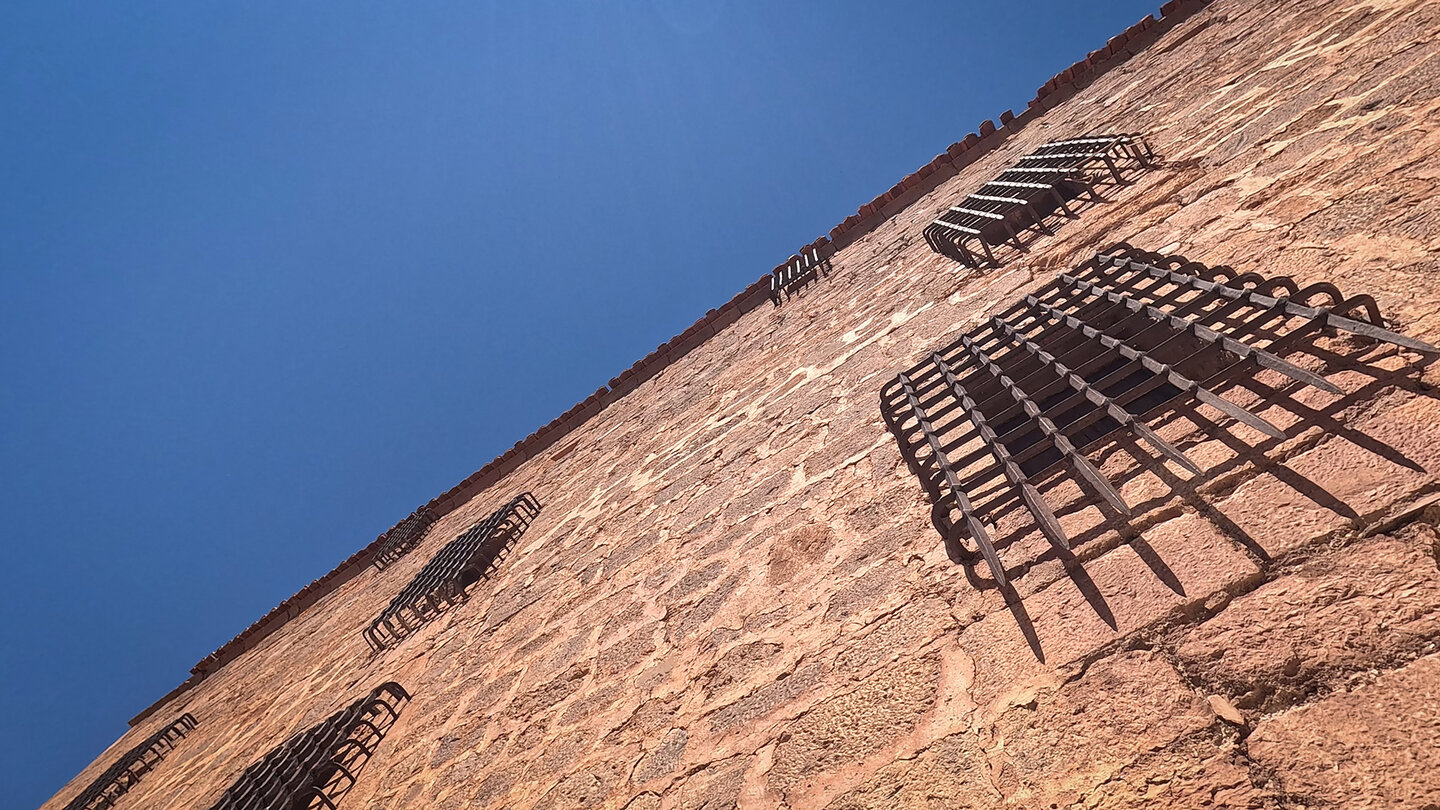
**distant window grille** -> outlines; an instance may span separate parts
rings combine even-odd
[[[435,512],[428,506],[422,506],[394,527],[386,536],[384,541],[372,560],[372,564],[377,570],[381,570],[393,563],[417,545],[436,521]]]
[[[822,255],[820,248],[809,248],[772,271],[770,296],[774,305],[779,306],[782,301],[782,295],[786,298],[792,296],[809,283],[828,274],[831,268],[829,255]]]
[[[969,267],[999,267],[995,249],[1008,245],[1022,252],[1027,249],[1022,234],[1033,230],[1052,235],[1051,216],[1076,217],[1077,204],[1082,201],[1101,202],[1097,189],[1098,185],[1130,183],[1132,175],[1155,164],[1154,153],[1137,133],[1091,136],[1045,144],[1027,155],[927,226],[922,233],[932,249]]]
[[[931,520],[953,556],[965,562],[983,557],[1000,588],[1010,589],[990,528],[1003,510],[1022,503],[1046,538],[1065,552],[1071,543],[1033,481],[1067,468],[1086,492],[1123,517],[1130,514],[1129,505],[1083,452],[1115,431],[1128,431],[1160,455],[1198,476],[1203,472],[1186,454],[1147,426],[1145,415],[1169,403],[1192,399],[1278,440],[1286,435],[1268,420],[1218,395],[1212,388],[1254,364],[1331,393],[1341,393],[1330,381],[1281,357],[1325,326],[1431,355],[1436,347],[1384,328],[1374,300],[1365,294],[1347,298],[1331,283],[1299,287],[1288,277],[1265,278],[1118,246],[1016,303],[894,378],[881,392],[882,413],[912,471],[920,478],[932,504]]]
[[[96,810],[113,807],[119,798],[135,786],[139,781],[174,749],[179,740],[199,725],[193,715],[185,713],[181,717],[132,748],[123,755],[74,799],[65,806],[65,810]]]
[[[378,651],[397,642],[450,606],[464,600],[468,586],[491,573],[541,509],[539,502],[528,492],[516,497],[485,519],[478,522],[440,549],[363,633],[371,648]]]
[[[318,808],[336,808],[339,801],[355,784],[361,771],[410,699],[409,694],[397,683],[387,682],[314,727],[293,736],[247,769],[213,806],[211,810],[294,810]]]

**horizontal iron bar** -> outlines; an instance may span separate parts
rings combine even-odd
[[[1214,344],[1242,358],[1253,358],[1261,365],[1291,377],[1296,380],[1331,393],[1342,394],[1340,389],[1322,377],[1282,359],[1269,352],[1241,342],[1191,320],[1173,315],[1136,299],[1129,295],[1102,287],[1062,273],[1061,280],[1084,293],[1105,298],[1128,309],[1169,325],[1172,329],[1187,331],[1201,340]]]
[[[1061,153],[1036,153],[1023,156],[1020,160],[1078,159],[1100,158],[1113,157],[1108,151],[1099,151],[1097,152],[1073,153],[1069,152]]]
[[[948,211],[998,220],[1004,219],[1004,215],[998,213],[978,210],[957,206],[951,206]]]
[[[950,229],[971,235],[978,235],[981,233],[979,230],[948,222],[942,219],[937,219],[930,224],[937,225]]]
[[[989,202],[996,202],[1020,205],[1028,204],[1032,201],[1020,198],[997,196],[978,194],[972,194],[966,199],[976,199]],[[1048,189],[1051,187],[1041,184],[1036,184],[1039,188]]]
[[[1012,181],[992,180],[983,185],[988,186],[992,185],[1015,188],[1025,188],[1047,190],[1053,190],[1053,184],[1037,183],[1018,181]]]
[[[1173,283],[1250,304],[1258,308],[1282,310],[1285,314],[1320,321],[1322,326],[1330,326],[1356,334],[1422,352],[1440,353],[1440,349],[1426,342],[1365,322],[1338,315],[1326,309],[1298,304],[1287,298],[1262,295],[1253,291],[1202,279],[1195,276],[1164,269],[1147,263],[1103,253],[1097,255],[1103,261],[1118,267],[1127,267]]]

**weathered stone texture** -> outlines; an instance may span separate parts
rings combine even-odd
[[[385,680],[401,681],[415,696],[342,806],[385,809],[476,808],[1281,807],[1418,807],[1437,801],[1436,642],[1440,627],[1433,511],[1406,507],[1440,488],[1440,373],[1413,355],[1334,335],[1289,358],[1330,377],[1344,394],[1299,390],[1265,373],[1244,375],[1222,392],[1290,430],[1276,443],[1205,408],[1184,408],[1152,424],[1207,469],[1195,479],[1126,440],[1095,449],[1090,458],[1120,480],[1137,517],[1117,525],[1063,474],[1039,482],[1076,542],[1074,559],[1061,560],[1020,509],[999,517],[996,532],[1024,604],[1008,608],[986,577],[951,563],[928,520],[929,506],[881,421],[877,393],[894,372],[1095,251],[1116,241],[1370,294],[1404,332],[1440,343],[1440,2],[1217,1],[1057,106],[834,257],[832,273],[780,307],[751,312],[577,429],[557,452],[536,457],[441,521],[417,550],[380,573],[367,569],[143,722],[44,806],[58,809],[121,750],[188,709],[202,725],[124,800],[131,806],[207,808],[243,769],[289,735]],[[1143,132],[1165,161],[999,271],[967,272],[928,251],[918,233],[936,212],[1042,141],[1108,130]],[[359,632],[440,545],[518,491],[531,490],[545,507],[509,560],[467,600],[387,652],[372,657]],[[1215,716],[1228,702],[1243,723]]]
[[[1272,770],[1293,807],[1327,807],[1422,808],[1440,806],[1440,659],[1432,656],[1378,677],[1375,682],[1262,722],[1248,741],[1249,755],[1258,763]]]
[[[1440,583],[1434,554],[1436,534],[1432,525],[1412,526],[1405,540],[1381,536],[1334,553],[1325,554],[1235,600],[1223,613],[1186,634],[1176,650],[1187,671],[1213,691],[1229,694],[1240,709],[1273,711],[1306,699],[1318,692],[1342,688],[1352,674],[1376,668],[1388,669],[1435,648],[1440,635]]]

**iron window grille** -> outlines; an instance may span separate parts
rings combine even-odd
[[[469,586],[493,571],[540,511],[541,505],[529,492],[517,496],[483,520],[479,521],[439,550],[362,634],[373,651],[378,651],[396,643],[452,605],[464,600]]]
[[[308,810],[321,807],[335,809],[339,801],[355,784],[361,771],[410,699],[410,695],[397,683],[387,682],[310,729],[294,735],[244,771],[235,783],[223,794],[211,810]]]
[[[192,714],[186,712],[178,719],[129,750],[101,774],[81,793],[65,806],[65,810],[97,810],[113,807],[118,799],[131,789],[151,770],[173,750],[178,742],[199,724]]]
[[[382,570],[395,562],[419,543],[437,519],[433,510],[428,506],[422,506],[394,527],[386,536],[384,541],[372,560],[372,565],[378,570]]]
[[[1096,135],[1044,144],[939,216],[922,231],[931,249],[972,268],[1000,266],[993,249],[1007,244],[1023,252],[1026,248],[1020,234],[1033,229],[1048,235],[1054,230],[1046,220],[1057,213],[1074,219],[1079,201],[1101,202],[1097,186],[1127,184],[1131,175],[1155,165],[1155,155],[1138,133]]]
[[[774,269],[771,275],[771,300],[778,307],[782,301],[782,295],[787,298],[797,294],[799,290],[811,282],[829,274],[831,267],[829,254],[822,255],[820,248],[810,248]]]
[[[1130,516],[1130,506],[1083,452],[1116,431],[1127,430],[1165,458],[1198,476],[1204,473],[1183,451],[1148,428],[1145,415],[1181,398],[1194,399],[1277,440],[1286,434],[1264,418],[1220,396],[1213,389],[1252,362],[1308,386],[1341,394],[1332,382],[1281,357],[1326,327],[1427,354],[1438,352],[1431,345],[1384,328],[1375,301],[1366,294],[1347,298],[1332,284],[1322,282],[1301,288],[1288,276],[1270,278],[1136,250],[1122,243],[1023,299],[895,377],[881,392],[882,415],[932,503],[931,519],[953,557],[964,563],[983,557],[999,587],[1010,593],[1008,578],[987,523],[1012,504],[1023,503],[1047,541],[1068,553],[1071,541],[1033,482],[1063,466],[1070,468],[1083,489],[1121,516]]]

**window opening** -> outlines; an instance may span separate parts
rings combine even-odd
[[[973,268],[1000,266],[994,249],[1008,245],[1024,253],[1027,248],[1021,234],[1031,230],[1053,235],[1053,227],[1047,220],[1057,213],[1065,218],[1076,218],[1080,203],[1104,201],[1096,189],[1098,185],[1127,185],[1139,171],[1152,167],[1157,159],[1139,133],[1096,135],[1044,144],[939,216],[922,232],[931,249]]]
[[[297,810],[323,807],[334,810],[341,799],[355,784],[360,773],[409,701],[410,695],[396,682],[387,682],[310,729],[294,735],[249,767],[221,797],[211,810]]]
[[[177,743],[199,724],[193,715],[187,712],[171,724],[161,729],[129,750],[94,780],[91,784],[66,806],[64,810],[96,810],[113,807],[118,799],[131,789],[150,771],[174,749]]]
[[[362,634],[373,650],[378,651],[396,643],[451,606],[465,600],[469,586],[492,572],[540,511],[541,505],[529,492],[517,496],[486,518],[474,524],[439,550]]]
[[[1301,288],[1288,276],[1271,278],[1140,251],[1122,244],[1067,273],[897,375],[881,392],[882,413],[910,468],[920,479],[932,503],[931,520],[953,556],[962,561],[983,557],[999,586],[1009,589],[1008,579],[987,523],[1010,504],[1023,503],[1045,538],[1067,552],[1071,541],[1033,481],[1053,470],[1066,467],[1089,496],[1123,517],[1131,510],[1115,487],[1082,451],[1118,430],[1129,431],[1150,449],[1196,476],[1204,473],[1193,460],[1146,424],[1148,413],[1187,397],[1278,440],[1287,435],[1267,419],[1217,394],[1218,382],[1253,364],[1330,393],[1343,393],[1327,379],[1280,356],[1323,328],[1335,329],[1427,354],[1437,353],[1436,347],[1386,328],[1373,299],[1366,294],[1347,298],[1332,284],[1322,282]]]

